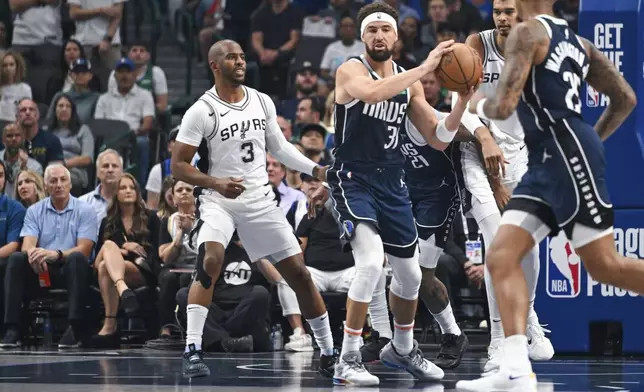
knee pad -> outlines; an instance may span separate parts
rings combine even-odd
[[[371,302],[372,296],[375,288],[383,269],[382,262],[384,259],[384,253],[382,241],[375,229],[369,224],[361,223],[356,227],[354,239],[351,242],[355,263],[355,275],[347,296],[357,302],[367,303]]]
[[[391,264],[394,276],[392,280],[390,291],[399,298],[412,301],[417,299],[422,278],[421,270],[418,260],[418,250],[417,248],[413,258],[399,258],[394,256],[388,255],[390,264]]]
[[[435,245],[435,235],[433,235],[426,240],[424,240],[419,238],[419,263],[421,267],[429,269],[435,269],[443,249]]]
[[[199,250],[197,259],[195,267],[195,271],[194,280],[198,281],[205,289],[209,289],[212,283],[212,279],[206,272],[204,268],[205,250],[205,244],[200,244]]]

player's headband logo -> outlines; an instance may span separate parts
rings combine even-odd
[[[391,25],[397,36],[397,22],[393,17],[388,14],[379,12],[375,12],[365,17],[361,24],[361,36],[363,36],[366,29],[369,24],[373,22],[385,22]]]

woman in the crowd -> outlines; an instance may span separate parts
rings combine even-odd
[[[159,244],[159,220],[155,213],[147,209],[141,196],[140,186],[131,174],[125,172],[120,180],[117,193],[111,201],[106,216],[101,223],[97,246],[99,250],[95,263],[97,271],[100,290],[105,309],[105,318],[102,328],[93,339],[93,346],[103,348],[118,348],[120,340],[116,317],[120,301],[127,314],[134,315],[138,311],[139,305],[135,294],[131,288],[137,288],[145,285],[149,287],[155,287],[159,268],[158,254]]]
[[[15,181],[15,194],[13,197],[27,208],[45,198],[46,195],[43,178],[37,173],[31,170],[22,170],[18,175]]]
[[[66,94],[62,94],[54,101],[55,115],[49,126],[49,130],[56,135],[59,139],[63,148],[65,166],[69,169],[71,175],[72,187],[72,193],[77,194],[81,194],[89,185],[89,170],[93,169],[92,164],[94,153],[94,138],[90,128],[79,120],[76,106],[72,98]]]
[[[82,58],[86,58],[83,47],[80,42],[74,39],[71,39],[66,42],[64,46],[62,55],[63,59],[62,64],[65,66],[60,70],[62,71],[61,78],[64,81],[61,90],[63,92],[68,92],[72,88],[74,81],[70,73],[70,67],[77,59]]]
[[[168,218],[177,211],[175,204],[173,200],[173,196],[172,189],[174,182],[173,178],[171,176],[167,176],[163,181],[158,205],[157,216],[161,219]]]
[[[25,98],[32,99],[32,91],[30,86],[24,82],[26,77],[26,65],[24,59],[20,53],[12,50],[7,50],[0,60],[0,120],[12,121],[16,121],[17,106],[18,100]]]
[[[197,254],[196,243],[189,238],[195,218],[195,199],[193,193],[193,186],[181,181],[173,181],[172,191],[173,199],[178,211],[161,221],[161,234],[159,256],[162,263],[162,268],[158,278],[160,291],[159,296],[159,320],[162,327],[160,335],[161,338],[170,338],[170,329],[166,326],[174,323],[174,311],[176,304],[175,296],[179,289],[190,284],[192,268],[187,268],[186,272],[171,272],[171,269],[195,265]]]

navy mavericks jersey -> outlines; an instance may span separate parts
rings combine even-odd
[[[451,143],[444,151],[437,150],[428,145],[425,140],[408,118],[404,123],[401,136],[402,151],[406,158],[405,165],[405,182],[408,188],[412,202],[417,202],[433,194],[439,189],[445,186],[452,188],[457,184],[454,162],[460,163],[460,149],[456,142]]]
[[[401,144],[399,140],[399,132],[401,125],[405,119],[410,97],[410,89],[405,89],[391,99],[373,104],[368,104],[362,101],[355,99],[346,104],[335,104],[335,147],[333,151],[337,165],[343,164],[375,167],[403,167],[405,159],[401,151]],[[371,76],[374,80],[380,79],[363,56],[353,57],[348,60],[361,62],[368,69]],[[394,74],[405,72],[403,68],[392,62]]]
[[[580,97],[580,89],[582,82],[586,77],[589,67],[589,59],[580,39],[568,25],[565,20],[546,15],[541,15],[534,18],[542,23],[550,38],[550,45],[546,59],[540,65],[534,65],[527,79],[519,105],[517,109],[521,123],[525,131],[525,137],[528,148],[533,145],[551,136],[550,128],[560,120],[571,117],[581,118],[582,103]]]

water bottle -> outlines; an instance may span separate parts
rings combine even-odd
[[[282,346],[283,340],[282,335],[281,326],[277,325],[272,327],[272,332],[271,337],[272,347],[273,351],[280,351],[282,350]]]
[[[44,318],[43,331],[43,344],[42,342],[43,347],[50,347],[52,346],[53,338],[53,327],[49,315],[48,315]]]

